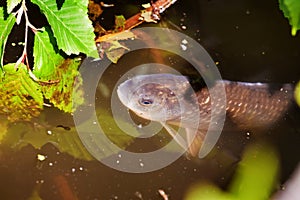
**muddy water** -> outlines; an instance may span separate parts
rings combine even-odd
[[[163,199],[158,193],[158,189],[162,189],[173,199],[181,199],[191,184],[203,180],[209,180],[225,188],[234,172],[238,160],[244,146],[254,140],[245,133],[234,132],[228,136],[223,136],[222,148],[227,149],[230,156],[226,157],[217,153],[204,160],[192,161],[182,157],[170,165],[158,171],[141,174],[132,174],[117,171],[106,166],[97,161],[82,161],[60,152],[51,144],[44,145],[41,150],[37,150],[30,146],[25,147],[20,151],[15,152],[4,147],[0,147],[0,187],[1,199],[26,199],[32,192],[36,185],[40,185],[40,196],[44,199],[107,199]],[[279,10],[276,2],[270,0],[261,2],[250,0],[244,1],[232,0],[228,1],[216,0],[209,1],[193,1],[193,5],[182,1],[177,3],[167,11],[163,17],[164,26],[184,28],[182,32],[199,41],[206,49],[218,64],[219,69],[224,79],[240,81],[290,83],[299,80],[300,74],[298,59],[300,55],[300,37],[291,37],[288,23]],[[260,135],[277,146],[281,157],[281,182],[285,181],[294,169],[299,161],[300,129],[298,121],[300,120],[299,111],[295,108],[277,124]],[[112,90],[119,78],[134,66],[156,60],[148,56],[151,52],[146,51],[129,54],[123,57],[117,65],[111,65],[101,80],[108,92]],[[61,124],[72,126],[72,117],[53,110],[47,110],[46,114],[50,124],[56,125]],[[175,57],[171,59],[164,59],[165,64],[168,64],[188,75],[194,73],[187,63]],[[110,109],[110,95],[99,89],[96,97],[97,107]],[[153,148],[149,140],[139,140],[127,148],[146,151]],[[36,158],[37,153],[47,155],[47,160],[40,166]]]

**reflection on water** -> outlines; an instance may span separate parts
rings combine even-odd
[[[142,174],[132,174],[120,172],[110,168],[97,161],[84,161],[80,159],[76,159],[68,154],[60,152],[53,144],[47,144],[38,149],[25,145],[21,150],[15,151],[3,145],[0,148],[0,191],[2,199],[25,199],[32,195],[34,189],[39,189],[42,199],[162,199],[157,190],[161,189],[173,199],[182,199],[185,192],[192,184],[201,180],[208,180],[224,188],[228,185],[245,146],[250,143],[261,138],[275,144],[279,151],[281,166],[280,178],[281,184],[289,177],[299,161],[300,130],[298,122],[300,119],[299,110],[295,107],[277,124],[259,135],[255,132],[224,131],[217,147],[205,160],[190,160],[183,156],[169,166],[154,172]],[[170,18],[175,24],[180,24],[181,13],[177,14],[180,10],[187,15],[183,23],[188,28],[185,32],[196,39],[200,38],[200,43],[204,45],[215,60],[219,62],[219,68],[224,79],[243,81],[280,82],[290,82],[297,81],[300,76],[298,65],[299,47],[299,38],[290,38],[288,24],[273,1],[232,1],[225,3],[218,0],[193,2],[196,5],[188,5],[184,2],[179,2],[172,7],[165,16]],[[111,91],[120,77],[133,67],[150,61],[155,62],[155,58],[148,57],[152,52],[144,51],[124,56],[117,65],[113,65],[106,71],[96,97],[96,103],[98,107],[105,108],[110,112],[110,97],[107,91]],[[44,113],[48,126],[53,127],[60,125],[66,127],[73,127],[72,117],[50,108]],[[127,149],[134,151],[148,151],[159,147],[160,140],[168,141],[168,135],[163,135],[150,139],[141,139],[130,144]],[[186,74],[193,74],[187,64],[178,58],[166,59],[164,63],[175,68],[182,66],[180,70]],[[37,155],[44,155],[46,159],[42,161],[37,159]],[[13,130],[20,135],[25,131],[21,129]],[[60,128],[61,133],[69,133],[64,128]],[[227,128],[231,130],[230,123]]]

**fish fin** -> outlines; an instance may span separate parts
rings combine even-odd
[[[185,140],[178,134],[177,133],[174,129],[164,122],[160,122],[161,124],[168,132],[173,138],[182,148],[186,150],[187,149],[187,145]]]
[[[188,143],[188,152],[192,157],[196,157],[198,155],[203,143],[204,139],[204,137],[200,130],[190,129],[192,128],[186,128],[186,135]]]

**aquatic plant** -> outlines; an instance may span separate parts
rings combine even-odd
[[[212,199],[225,200],[248,200],[246,199],[253,200],[251,199],[262,200],[269,199],[276,188],[276,184],[278,180],[279,166],[279,155],[274,147],[266,143],[261,142],[259,143],[255,143],[247,147],[243,156],[243,157],[238,166],[235,174],[230,184],[228,191],[224,191],[212,184],[208,183],[199,183],[190,189],[187,194],[185,200],[208,200]]]

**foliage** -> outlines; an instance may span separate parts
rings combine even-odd
[[[76,0],[64,0],[60,6],[55,0],[40,1],[42,0],[32,0],[31,2],[37,4],[47,19],[50,26],[46,26],[41,29],[36,28],[30,23],[30,19],[27,14],[28,9],[26,5],[30,2],[23,0],[7,0],[7,13],[4,8],[0,7],[0,33],[1,37],[0,44],[1,69],[4,70],[5,76],[2,76],[1,83],[1,92],[6,97],[0,101],[0,114],[8,114],[8,118],[12,121],[21,120],[29,121],[33,116],[37,116],[43,108],[43,96],[51,102],[56,107],[66,112],[72,112],[76,106],[83,103],[82,92],[80,88],[82,81],[77,70],[80,63],[77,59],[66,59],[66,55],[85,53],[86,55],[96,57],[98,54],[95,46],[93,28],[87,14],[87,7],[88,1]],[[24,49],[22,54],[16,63],[9,64],[5,69],[3,59],[6,42],[10,34],[15,23],[20,24],[22,19],[25,24],[25,34]],[[28,31],[33,31],[34,35],[34,46],[33,51],[34,65],[29,67],[27,48]],[[73,88],[76,96],[74,103],[72,98]],[[20,88],[26,88],[23,90],[17,90]],[[28,99],[29,95],[34,98]],[[18,82],[15,80],[23,80]],[[13,109],[15,105],[17,109]],[[13,10],[17,12],[12,13]]]
[[[0,9],[0,57],[1,61],[0,66],[2,70],[3,65],[3,61],[4,51],[5,45],[9,35],[12,29],[14,24],[15,24],[16,18],[12,15],[7,16],[9,17],[5,17],[4,9],[1,6]]]
[[[34,60],[34,64],[33,71],[36,76],[40,79],[46,79],[50,77],[54,72],[56,67],[63,62],[64,58],[59,54],[56,53],[57,49],[51,44],[51,39],[53,42],[52,34],[48,34],[51,30],[49,28],[42,32],[38,32],[35,34],[33,55],[35,59]]]
[[[69,113],[73,112],[76,107],[84,103],[83,95],[83,91],[81,89],[82,83],[82,79],[77,69],[78,69],[80,63],[80,59],[76,60],[77,59],[66,59],[61,65],[56,68],[54,73],[51,77],[52,80],[59,80],[58,82],[51,84],[46,84],[42,86],[42,91],[46,99],[49,99],[52,104],[56,107],[64,111]]]
[[[300,81],[299,81],[296,86],[295,91],[295,98],[296,102],[300,107]]]
[[[49,99],[50,102],[58,108],[67,112],[71,112],[79,105],[83,104],[83,94],[81,90],[82,80],[77,69],[80,61],[72,59],[68,59],[55,69],[55,73],[50,77],[56,80],[60,80],[54,83],[41,85],[30,78],[27,68],[24,64],[20,64],[17,71],[15,69],[15,64],[8,64],[3,67],[5,72],[0,76],[2,87],[0,87],[0,94],[2,98],[0,102],[0,114],[5,114],[10,121],[30,121],[33,117],[37,117],[43,108],[44,98]]]
[[[40,85],[34,81],[28,76],[28,72],[26,66],[22,64],[19,67],[18,71],[15,70],[15,64],[8,64],[3,67],[5,72],[0,76],[2,80],[0,90],[1,99],[0,104],[0,114],[4,114],[7,115],[10,121],[15,121],[19,120],[30,121],[32,117],[35,117],[39,115],[40,110],[42,110],[43,104],[43,94],[42,96]]]
[[[58,47],[64,51],[67,55],[75,54],[84,53],[89,56],[97,57],[96,45],[95,47],[93,29],[91,22],[88,18],[87,11],[88,1],[78,0],[65,0],[61,8],[58,8],[57,1],[53,0],[32,0],[32,3],[38,5],[41,10],[45,15],[50,25],[56,39]]]
[[[267,144],[263,143],[258,143],[251,146],[247,148],[242,160],[239,164],[235,175],[230,185],[228,192],[223,191],[217,187],[213,185],[207,183],[203,183],[191,189],[185,199],[188,200],[209,200],[213,199],[224,200],[241,200],[239,199],[248,200],[246,199],[253,200],[251,199],[262,200],[269,199],[272,191],[274,190],[278,175],[279,169],[279,161],[278,156],[274,148]]]
[[[292,28],[291,31],[291,33],[294,37],[300,28],[300,1],[298,0],[279,0],[279,6],[281,10],[282,10],[285,17],[288,18],[290,24]]]

